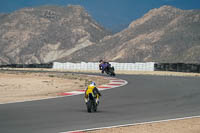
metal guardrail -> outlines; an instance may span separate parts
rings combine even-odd
[[[52,68],[53,67],[53,63],[45,63],[43,64],[14,64],[0,65],[0,68]]]
[[[155,63],[154,68],[155,71],[167,71],[182,72],[189,72],[200,73],[200,64],[194,64],[178,63]]]

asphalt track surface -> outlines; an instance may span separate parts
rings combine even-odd
[[[122,75],[117,75],[117,77],[128,81],[129,83],[125,86],[108,90],[102,91],[102,97],[98,112],[94,113],[88,113],[83,99],[83,95],[72,96],[53,99],[20,103],[4,104],[0,105],[0,133],[56,133],[68,131],[84,129],[101,127],[125,124],[145,122],[176,118],[200,115],[200,77],[178,77],[162,76]]]

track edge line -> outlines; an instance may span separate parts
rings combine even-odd
[[[74,133],[78,132],[82,133],[80,132],[92,131],[104,129],[116,128],[121,127],[135,126],[137,125],[150,124],[155,123],[166,122],[178,120],[182,120],[194,118],[200,118],[200,115],[195,116],[182,117],[178,118],[168,119],[153,121],[145,122],[136,123],[128,124],[117,125],[104,127],[94,128],[79,130],[70,131],[64,132],[58,132],[61,133]]]

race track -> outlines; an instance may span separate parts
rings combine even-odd
[[[68,131],[92,128],[110,126],[124,124],[135,123],[159,120],[176,118],[200,115],[200,77],[181,77],[159,76],[144,76],[118,75],[117,78],[123,79],[129,82],[126,86],[103,91],[101,92],[103,96],[97,113],[87,113],[85,104],[83,99],[83,95],[72,96],[53,99],[37,101],[0,105],[0,133],[56,133]]]

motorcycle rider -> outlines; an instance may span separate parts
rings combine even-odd
[[[92,94],[96,101],[97,105],[99,104],[99,100],[97,95],[101,96],[101,94],[97,88],[95,82],[91,82],[90,86],[89,84],[85,92],[85,100],[86,102],[89,95],[89,93],[93,93]]]
[[[109,69],[110,66],[111,68],[111,64],[108,62],[106,62],[102,60],[100,60],[99,63],[100,63],[99,66],[99,70],[102,70],[102,73],[105,73],[103,72]]]

